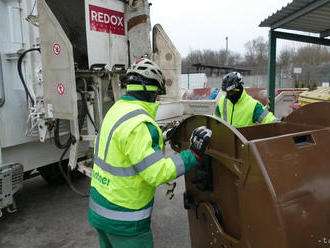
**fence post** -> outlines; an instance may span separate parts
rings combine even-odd
[[[276,65],[276,36],[273,30],[269,30],[269,49],[268,68],[268,85],[267,89],[268,95],[268,109],[272,112],[274,113],[275,109],[274,109],[275,97],[275,93]]]

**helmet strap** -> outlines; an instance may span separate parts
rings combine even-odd
[[[241,96],[243,92],[243,87],[244,86],[240,85],[232,91],[236,92],[233,94],[228,95],[230,94],[227,94],[226,96],[233,104],[237,103]]]
[[[147,91],[147,89],[144,81],[142,81],[141,84],[143,87],[144,91]]]

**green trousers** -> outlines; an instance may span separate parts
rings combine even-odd
[[[134,236],[120,236],[107,233],[99,229],[96,229],[98,233],[99,242],[100,244],[100,248],[153,248],[153,241],[151,229],[149,232],[142,234]]]

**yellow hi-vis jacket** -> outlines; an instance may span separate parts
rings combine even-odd
[[[250,126],[257,124],[263,124],[275,122],[279,121],[273,114],[263,107],[261,103],[253,98],[245,92],[244,88],[242,94],[238,101],[234,105],[224,94],[220,99],[215,111],[214,115],[224,120],[233,126],[237,127],[241,127]]]
[[[163,145],[162,132],[154,120],[158,106],[159,104],[139,101],[129,96],[125,96],[120,100],[114,104],[105,117],[99,134],[96,139],[94,154],[94,164],[91,183],[91,194],[89,208],[89,220],[94,227],[99,228],[111,233],[126,235],[140,233],[147,230],[133,230],[129,234],[127,231],[135,223],[150,218],[155,190],[157,186],[173,180],[188,171],[198,163],[191,151],[186,150],[170,158],[165,158],[162,151]],[[110,222],[113,228],[106,227],[108,220],[113,220],[118,222]]]

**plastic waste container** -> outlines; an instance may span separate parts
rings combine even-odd
[[[235,247],[246,248],[305,248],[328,247],[330,242],[330,103],[320,102],[307,105],[295,111],[279,123],[267,124],[236,129],[216,117],[208,116],[193,116],[186,119],[177,127],[170,141],[173,149],[177,151],[188,148],[190,135],[194,128],[205,125],[214,132],[202,164],[193,170],[185,176],[186,190],[184,194],[184,204],[188,212],[192,248],[218,247],[223,248]]]

